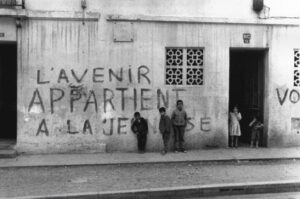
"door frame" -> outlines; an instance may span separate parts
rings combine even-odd
[[[230,111],[230,68],[230,53],[233,51],[258,51],[263,52],[263,73],[264,71],[263,80],[263,108],[263,124],[264,124],[262,140],[262,146],[264,147],[268,147],[268,140],[269,112],[269,97],[270,95],[269,90],[270,92],[269,85],[269,70],[270,72],[269,65],[269,48],[264,48],[244,47],[229,47],[228,62],[229,67],[228,74],[228,114]],[[228,137],[229,135],[229,127],[228,129]],[[228,145],[229,147],[229,143],[228,141]]]

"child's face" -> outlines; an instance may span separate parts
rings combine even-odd
[[[238,108],[236,107],[234,107],[233,112],[238,112]]]
[[[140,115],[138,115],[134,117],[136,118],[134,119],[139,120],[140,119]]]
[[[184,103],[180,102],[177,104],[177,108],[180,110],[182,110],[183,106],[183,104]]]
[[[162,111],[161,113],[160,111],[160,115],[163,116],[166,114],[166,113]]]

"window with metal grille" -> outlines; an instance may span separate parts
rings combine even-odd
[[[25,0],[0,0],[0,8],[11,8],[19,6],[23,8],[24,10],[25,6]]]
[[[203,75],[204,69],[203,70],[204,60],[204,48],[194,47],[189,48],[189,47],[184,48],[172,47],[166,47],[166,74],[165,83],[168,85],[203,85],[204,83]]]
[[[300,69],[299,71],[300,65],[300,50],[298,49],[294,49],[294,85],[295,87],[299,87],[300,85]]]

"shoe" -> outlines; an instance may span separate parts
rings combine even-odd
[[[167,153],[164,149],[161,153],[163,155],[165,155]]]
[[[175,149],[174,152],[177,153],[180,151],[177,149]]]
[[[178,150],[182,153],[186,153],[186,150],[183,148],[182,148]]]

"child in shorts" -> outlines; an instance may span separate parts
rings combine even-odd
[[[251,140],[250,147],[253,148],[254,146],[254,142],[257,149],[258,148],[260,140],[260,138],[261,130],[262,130],[264,125],[263,124],[260,119],[258,115],[257,117],[256,114],[253,118],[253,120],[249,123],[249,127],[251,127]]]

